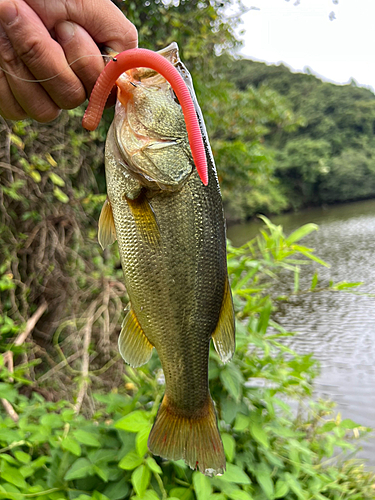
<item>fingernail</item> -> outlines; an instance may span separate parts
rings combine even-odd
[[[72,23],[67,21],[63,21],[55,26],[55,31],[57,36],[59,40],[65,43],[69,41],[74,36],[75,32],[75,31],[74,27]]]
[[[14,22],[18,15],[18,11],[15,4],[12,2],[1,2],[0,5],[0,19],[3,24],[8,25],[12,24]]]

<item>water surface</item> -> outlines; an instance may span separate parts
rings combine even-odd
[[[303,354],[313,352],[321,364],[321,374],[316,381],[316,394],[337,402],[337,410],[341,412],[343,418],[350,418],[363,425],[375,428],[375,298],[364,295],[344,292],[323,292],[298,295],[277,314],[277,321],[287,329],[299,333],[288,342],[297,352]],[[301,270],[301,285],[307,287],[314,268],[318,269],[320,279],[326,284],[331,278],[334,282],[342,281],[365,282],[356,292],[375,294],[375,200],[371,200],[273,217],[271,222],[283,225],[286,235],[307,222],[317,223],[320,229],[302,240],[302,244],[315,248],[317,255],[332,265],[329,269],[314,265]],[[256,235],[262,223],[250,223],[231,227],[228,231],[228,237],[236,247],[241,245]],[[363,442],[363,450],[358,456],[368,459],[369,465],[375,466],[375,438]]]

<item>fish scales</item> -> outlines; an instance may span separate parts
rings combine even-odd
[[[206,138],[209,183],[206,187],[202,184],[191,157],[181,110],[174,100],[168,84],[157,77],[151,80],[151,95],[143,82],[129,86],[126,79],[120,86],[119,102],[116,106],[116,117],[108,133],[106,147],[106,173],[108,201],[103,208],[101,219],[108,221],[110,211],[113,219],[131,308],[124,321],[119,341],[120,351],[126,362],[138,367],[149,359],[153,346],[157,350],[165,376],[165,394],[149,439],[149,448],[154,453],[170,459],[185,459],[188,465],[210,475],[224,472],[225,458],[216,420],[216,415],[208,385],[208,360],[211,337],[223,361],[230,359],[234,349],[234,314],[227,273],[225,225],[220,191],[215,168]],[[111,243],[116,237],[104,236],[104,223],[99,220],[99,238]],[[179,155],[171,154],[170,147],[178,147]],[[158,123],[164,119],[163,127]]]
[[[184,408],[192,414],[207,397],[208,383],[208,366],[207,359],[210,340],[217,323],[221,306],[226,276],[226,263],[225,232],[220,195],[213,182],[209,182],[207,189],[203,186],[196,171],[192,173],[190,179],[180,191],[172,195],[161,192],[154,195],[150,202],[158,224],[161,237],[160,244],[152,246],[145,242],[135,225],[131,209],[124,195],[127,189],[125,177],[117,175],[117,163],[112,170],[108,161],[106,170],[108,194],[111,201],[126,286],[134,312],[148,339],[158,352],[166,378],[166,392],[176,408]]]

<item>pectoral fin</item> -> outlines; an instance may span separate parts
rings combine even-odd
[[[143,191],[135,200],[127,199],[127,201],[135,221],[136,226],[142,237],[142,239],[152,246],[157,246],[160,241],[160,233],[156,218],[151,206]]]
[[[219,318],[216,328],[212,336],[215,348],[224,364],[231,359],[235,350],[235,322],[233,305],[230,287],[228,278],[227,277],[224,291],[224,295]]]
[[[103,250],[108,246],[114,243],[117,239],[114,221],[111,204],[108,198],[107,198],[103,205],[100,216],[98,224],[98,240]]]
[[[153,346],[149,341],[143,331],[133,310],[131,309],[126,316],[123,322],[121,331],[118,342],[120,354],[126,362],[133,367],[139,367],[146,363],[151,357]]]

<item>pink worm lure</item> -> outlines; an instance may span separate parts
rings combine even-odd
[[[96,129],[100,121],[108,97],[113,87],[120,75],[126,71],[139,67],[146,67],[158,72],[170,83],[179,101],[184,115],[189,142],[194,162],[200,177],[204,185],[208,185],[208,173],[206,156],[202,137],[194,105],[191,98],[190,93],[183,79],[177,70],[169,61],[159,54],[146,49],[131,49],[120,53],[111,61],[106,66],[99,76],[90,97],[89,103],[82,121],[83,127],[91,131]]]

